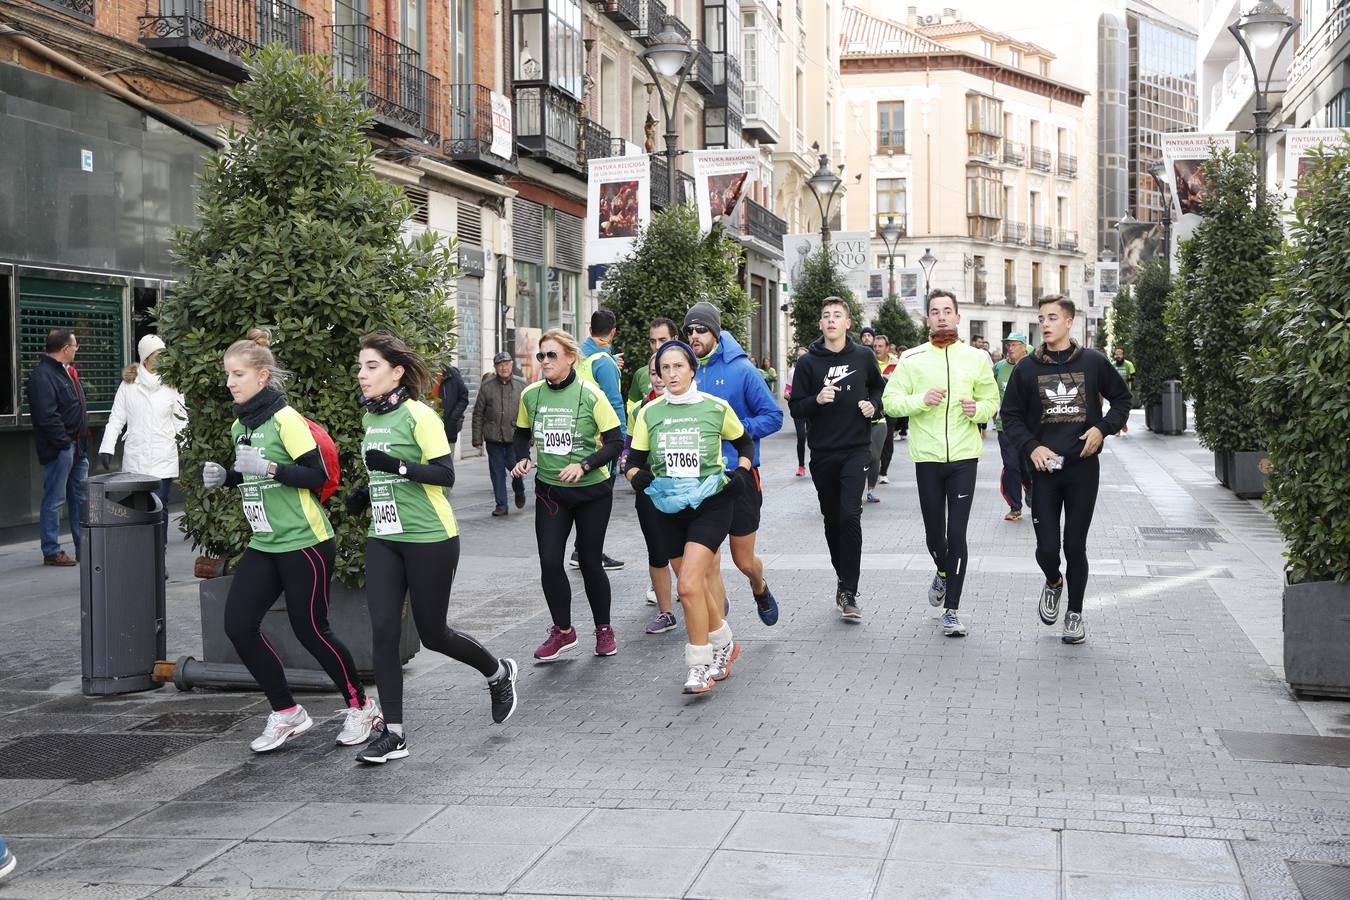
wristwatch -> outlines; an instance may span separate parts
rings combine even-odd
[[[592,466],[584,460],[579,463],[584,473],[588,473],[592,471]]]
[[[276,462],[270,462],[266,469],[266,474],[268,478],[275,479],[277,474],[278,466]]]
[[[401,460],[400,461],[398,467],[398,474],[403,477],[406,477],[408,472],[406,462]]]

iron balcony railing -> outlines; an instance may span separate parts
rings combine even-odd
[[[1077,251],[1079,241],[1077,232],[1072,230],[1060,229],[1058,243],[1058,249],[1068,251]]]
[[[1059,153],[1057,160],[1057,174],[1062,177],[1071,178],[1076,178],[1078,164],[1076,156],[1063,153]]]
[[[689,42],[692,36],[690,28],[678,15],[672,14],[667,14],[661,21],[661,31],[670,30],[679,36],[681,42]]]
[[[458,84],[450,86],[450,106],[443,152],[463,163],[475,164],[498,172],[516,173],[518,159],[513,138],[508,156],[502,157],[492,152],[495,133],[490,87],[478,84]],[[514,110],[510,130],[514,136]]]
[[[1031,292],[1031,299],[1033,304],[1038,303],[1043,296],[1045,292],[1043,287],[1039,285],[1033,285]]]
[[[1031,167],[1040,171],[1047,172],[1051,171],[1051,154],[1048,149],[1033,147],[1031,150]]]
[[[610,131],[598,123],[586,118],[583,122],[582,139],[582,151],[586,160],[608,157],[614,155],[622,155],[622,147],[618,154],[614,152],[613,142]]]
[[[279,0],[160,0],[146,4],[146,15],[139,17],[139,40],[144,45],[222,75],[238,79],[245,77],[244,55],[270,43],[280,43],[300,54],[314,53],[314,18],[299,9]]]
[[[1004,221],[1002,227],[1002,239],[1005,243],[1021,245],[1026,242],[1026,228],[1025,224],[1016,222]]]
[[[524,84],[517,82],[515,88],[517,143],[526,152],[540,158],[552,167],[579,173],[582,167],[576,160],[580,139],[578,116],[579,102],[566,93],[552,85]]]
[[[693,203],[695,199],[695,181],[692,175],[680,171],[677,175],[677,182],[678,196],[675,202],[684,203]]]
[[[1016,305],[1017,301],[1017,289],[1015,284],[1009,283],[1005,283],[1004,290],[1004,302],[1008,305]]]
[[[642,3],[638,0],[605,0],[599,6],[604,15],[613,21],[622,29],[631,30],[638,28],[641,17],[641,9]]]
[[[663,0],[640,0],[639,19],[637,26],[630,35],[646,46],[650,46],[658,42],[658,37],[662,30],[662,24],[667,16],[667,9]]]
[[[783,237],[787,231],[786,222],[762,205],[747,197],[742,225],[742,233],[781,251],[783,247]]]
[[[1030,242],[1032,246],[1047,248],[1052,247],[1052,230],[1049,226],[1032,225],[1030,231],[1031,238]]]
[[[90,24],[94,23],[95,5],[94,0],[35,0],[39,4],[55,10],[65,15],[80,19]]]
[[[366,24],[328,25],[332,35],[332,58],[335,77],[342,81],[361,80],[364,103],[375,112],[375,126],[384,132],[439,144],[440,113],[439,100],[441,92],[439,80],[421,67],[420,53]]]
[[[666,209],[670,204],[670,199],[668,177],[669,168],[666,156],[652,155],[650,159],[651,187],[651,205],[654,210]]]
[[[1003,142],[1002,153],[1002,162],[1010,165],[1021,166],[1025,165],[1026,158],[1025,145],[1019,142],[1011,141],[1005,139]]]
[[[713,55],[704,42],[699,40],[691,40],[691,45],[694,55],[688,77],[688,83],[700,93],[706,96],[712,96],[716,91],[717,86],[714,75],[714,68]]]

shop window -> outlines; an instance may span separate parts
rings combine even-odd
[[[123,311],[124,285],[24,277],[19,280],[18,314],[18,356],[25,373],[44,351],[47,333],[53,328],[72,328],[81,346],[74,361],[86,394],[89,413],[108,412],[126,360]],[[23,399],[22,414],[29,415],[30,411],[26,395]]]

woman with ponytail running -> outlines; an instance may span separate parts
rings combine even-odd
[[[452,453],[441,418],[419,399],[432,381],[426,362],[391,333],[374,333],[360,341],[358,380],[365,412],[362,452],[369,474],[369,486],[352,491],[345,504],[353,515],[369,508],[372,514],[366,546],[366,590],[371,620],[375,676],[384,710],[384,727],[380,735],[356,755],[360,762],[376,764],[409,756],[403,724],[401,638],[403,601],[407,595],[422,645],[476,669],[487,679],[494,723],[502,723],[515,711],[516,662],[495,657],[478,641],[447,626],[446,618],[460,551],[457,524],[446,493],[455,481]]]
[[[230,345],[222,359],[237,418],[230,430],[236,454],[229,469],[215,461],[203,464],[203,483],[207,488],[237,487],[253,535],[234,574],[225,607],[225,631],[246,667],[264,690],[273,710],[261,735],[250,744],[259,753],[274,750],[313,727],[313,719],[293,700],[281,661],[260,630],[263,618],[280,593],[284,593],[289,620],[296,637],[328,674],[344,698],[346,718],[336,742],[347,746],[364,743],[381,717],[379,705],[366,697],[349,650],[331,631],[327,618],[330,586],[336,549],[332,527],[316,495],[329,479],[320,451],[305,419],[288,404],[283,385],[290,374],[279,367],[269,347],[270,332],[254,328],[246,339]]]

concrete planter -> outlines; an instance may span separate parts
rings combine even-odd
[[[1225,484],[1241,499],[1257,499],[1262,497],[1266,490],[1269,461],[1268,454],[1263,451],[1240,451],[1229,454],[1228,480]]]
[[[351,589],[335,582],[330,591],[329,620],[333,632],[347,645],[362,676],[369,678],[373,670],[371,627],[364,591]],[[242,663],[224,630],[224,610],[233,575],[203,580],[199,585],[203,658],[210,663]],[[276,601],[264,617],[262,629],[268,643],[275,649],[286,669],[320,669],[315,660],[296,638],[291,628],[283,596]],[[400,648],[401,661],[406,664],[420,649],[420,642],[406,600],[403,609]]]
[[[1345,651],[1350,645],[1350,584],[1329,581],[1285,585],[1283,596],[1284,663],[1286,680],[1298,696],[1350,698],[1350,654]]]
[[[1217,451],[1213,453],[1214,459],[1214,472],[1216,478],[1223,487],[1230,487],[1230,473],[1232,465],[1232,454],[1228,452],[1221,452]]]

